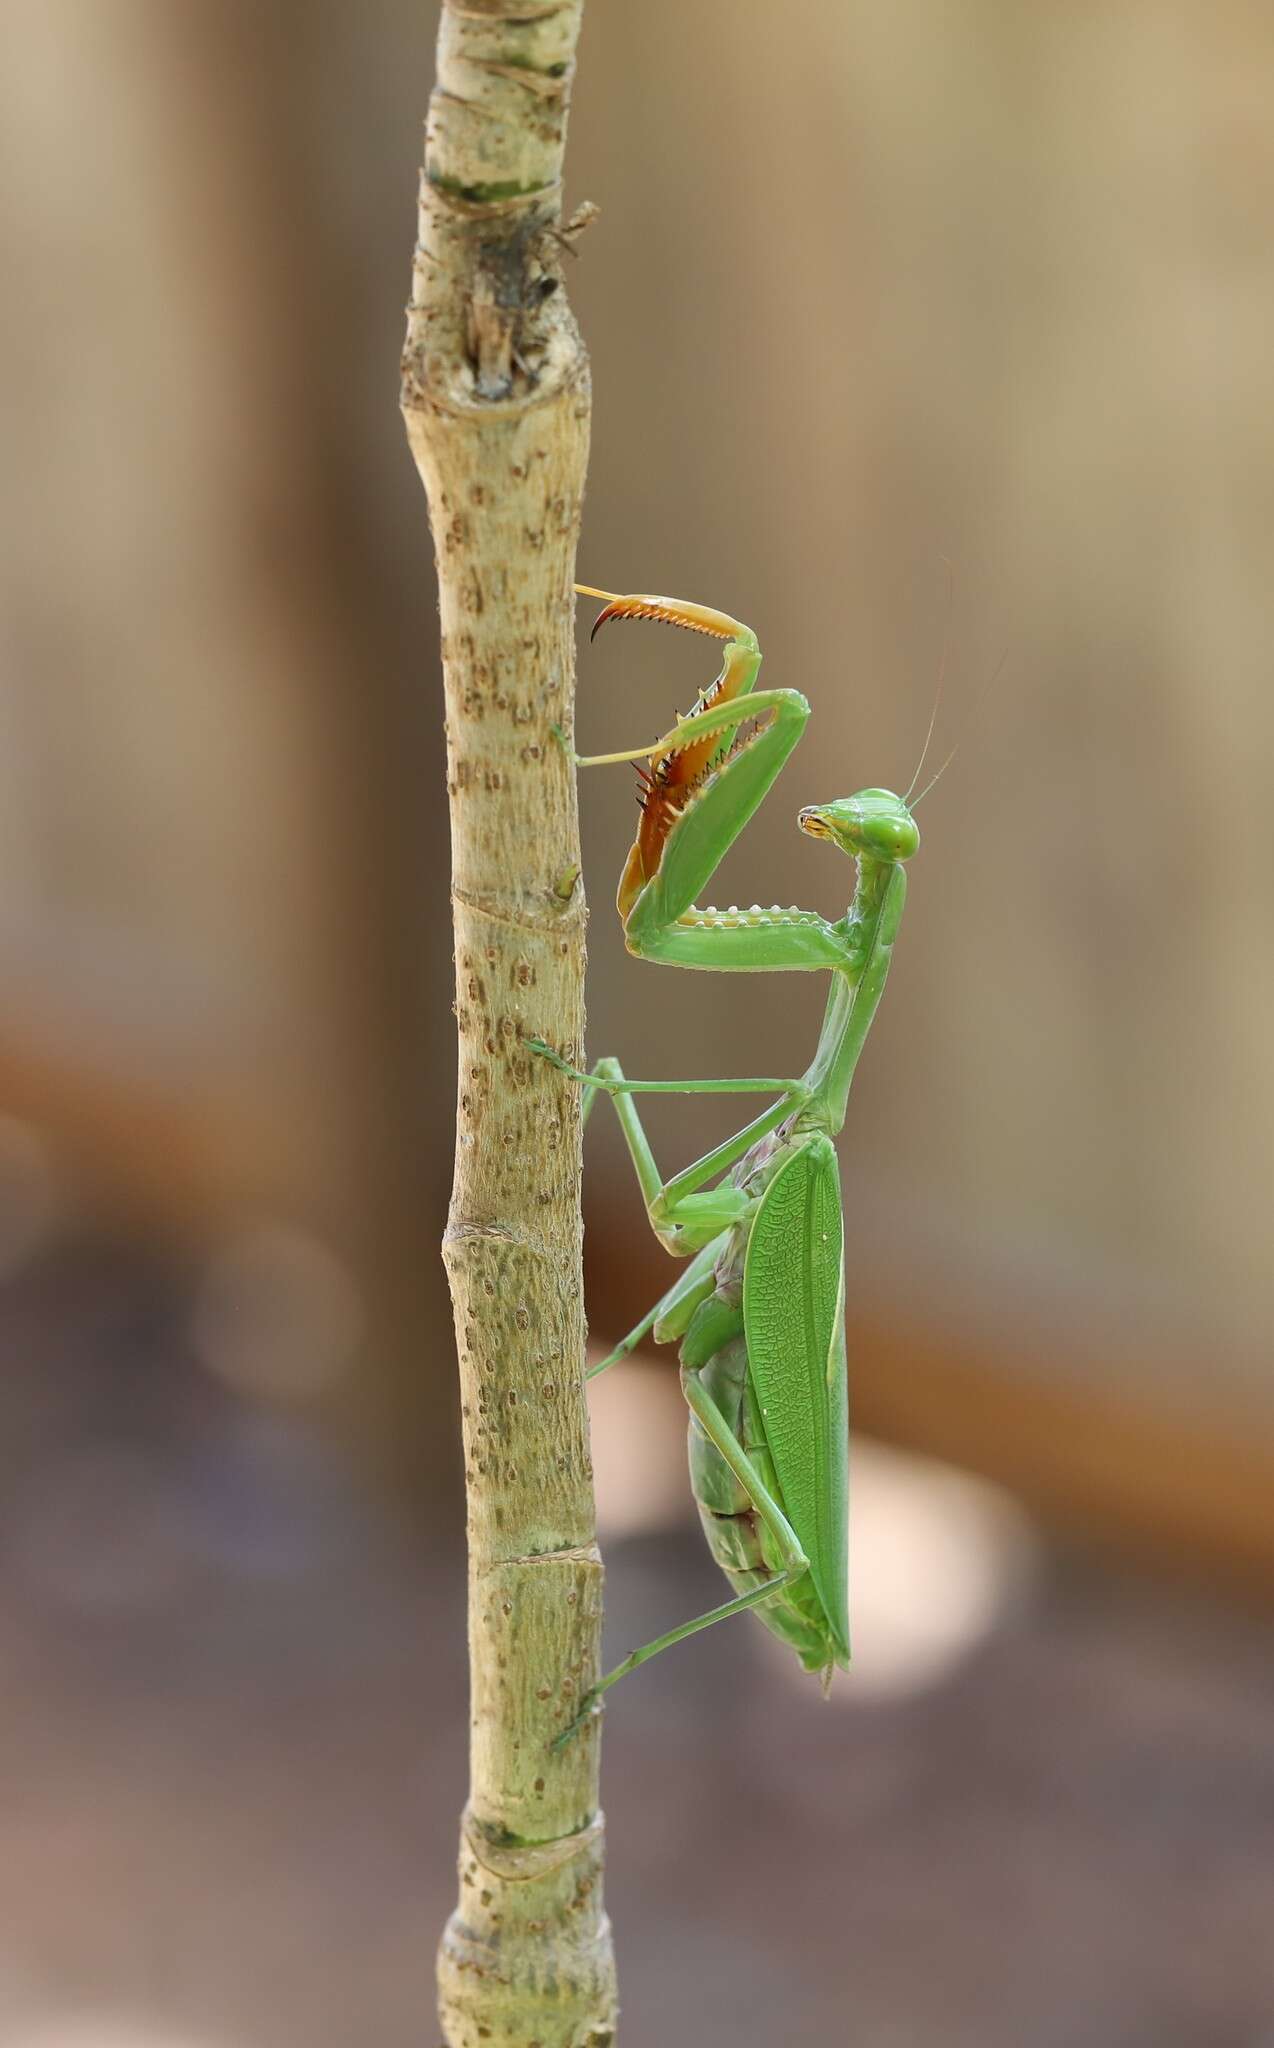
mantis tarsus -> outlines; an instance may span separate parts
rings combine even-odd
[[[586,1074],[538,1039],[529,1048],[585,1088],[585,1116],[600,1092],[614,1102],[655,1234],[671,1255],[691,1260],[685,1272],[591,1376],[606,1370],[645,1337],[680,1342],[681,1382],[690,1411],[689,1448],[692,1486],[710,1550],[736,1592],[731,1600],[636,1649],[598,1682],[563,1741],[612,1685],[667,1646],[749,1608],[824,1679],[849,1661],[847,1573],[848,1452],[842,1208],[833,1137],[843,1128],[852,1076],[882,993],[905,899],[905,866],[920,838],[906,799],[876,788],[800,811],[800,829],[857,858],[856,884],[848,912],[834,923],[801,908],[699,908],[694,900],[764,799],[804,731],[810,706],[795,689],[756,690],[761,650],[750,628],[708,606],[653,596],[620,596],[576,586],[606,602],[592,632],[611,619],[657,619],[725,642],[722,671],[683,719],[652,746],[578,759],[580,766],[640,763],[642,818],[617,894],[628,949],[643,959],[707,970],[829,971],[832,985],[814,1058],[799,1079],[633,1081],[608,1057]],[[762,1094],[776,1099],[739,1132],[667,1181],[660,1175],[634,1099],[639,1093]]]

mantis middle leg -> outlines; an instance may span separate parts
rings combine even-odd
[[[751,1077],[725,1080],[639,1081],[627,1079],[615,1058],[602,1058],[590,1074],[573,1067],[540,1039],[528,1039],[528,1048],[587,1089],[610,1094],[624,1133],[656,1236],[674,1256],[683,1256],[702,1247],[748,1213],[751,1198],[729,1185],[704,1192],[707,1183],[733,1166],[760,1139],[769,1134],[808,1100],[809,1091],[803,1081],[770,1077]],[[672,1178],[663,1181],[632,1096],[638,1092],[696,1094],[775,1093],[778,1099],[743,1129]]]
[[[586,1379],[593,1380],[626,1357],[652,1330],[658,1343],[673,1341],[684,1333],[696,1307],[715,1287],[714,1267],[724,1242],[723,1234],[710,1240],[691,1260],[672,1285],[639,1322],[624,1336],[607,1357],[587,1371]]]

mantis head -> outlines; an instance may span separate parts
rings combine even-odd
[[[921,834],[904,799],[884,789],[866,789],[851,797],[803,809],[797,822],[808,835],[836,843],[844,853],[890,863],[908,861],[918,849]]]

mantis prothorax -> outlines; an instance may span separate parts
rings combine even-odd
[[[650,746],[578,760],[581,766],[628,761],[640,764],[642,818],[619,885],[618,905],[628,949],[642,959],[711,971],[827,971],[832,985],[814,1058],[799,1079],[629,1081],[613,1057],[584,1074],[538,1039],[529,1047],[585,1089],[585,1116],[600,1092],[613,1099],[655,1235],[674,1257],[690,1259],[686,1271],[590,1377],[602,1373],[646,1337],[680,1343],[681,1383],[689,1406],[690,1478],[709,1548],[734,1590],[734,1598],[630,1653],[585,1699],[580,1718],[619,1680],[663,1649],[731,1615],[750,1610],[824,1679],[849,1661],[847,1570],[848,1452],[842,1207],[833,1137],[844,1127],[850,1083],[884,986],[905,899],[904,863],[918,850],[919,833],[906,800],[879,788],[801,810],[800,829],[857,860],[853,902],[836,922],[796,907],[699,908],[695,899],[765,797],[804,731],[810,706],[797,690],[754,688],[762,656],[750,628],[707,606],[655,596],[620,596],[575,586],[606,603],[592,631],[613,619],[657,619],[725,642],[722,671],[675,727]],[[775,1097],[759,1117],[667,1181],[657,1166],[634,1100],[638,1093],[759,1094]]]

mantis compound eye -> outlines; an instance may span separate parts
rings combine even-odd
[[[918,849],[920,836],[918,827],[908,813],[900,807],[897,814],[866,818],[863,823],[862,834],[864,849],[882,859],[893,861],[905,861],[911,858]]]

